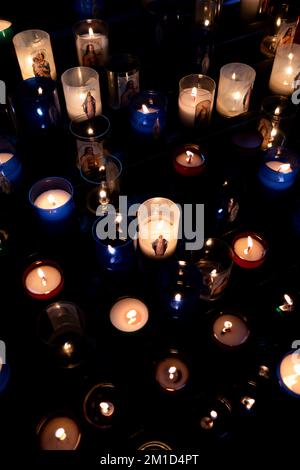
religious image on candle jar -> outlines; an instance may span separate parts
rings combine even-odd
[[[107,59],[108,53],[108,26],[104,21],[97,19],[88,19],[78,22],[74,27],[74,32],[76,40],[76,45],[79,64],[83,66],[92,67],[99,67],[104,65]]]
[[[96,113],[96,100],[93,96],[92,94],[92,90],[89,90],[87,93],[82,105],[83,110],[89,120],[95,117]]]
[[[131,75],[127,74],[124,76],[118,76],[118,91],[119,99],[121,107],[125,107],[129,104],[131,99],[135,94],[139,92],[139,71],[138,71]]]
[[[35,52],[32,58],[32,64],[34,75],[34,76],[39,77],[45,77],[50,78],[51,76],[50,62],[46,59],[46,50],[44,49],[42,50],[37,51],[39,52]]]

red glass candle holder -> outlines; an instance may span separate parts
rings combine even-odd
[[[237,235],[234,239],[232,245],[233,257],[233,261],[238,265],[243,268],[248,269],[252,269],[260,267],[264,262],[266,258],[268,250],[268,246],[265,240],[261,236],[256,233],[252,232],[244,232]]]
[[[54,262],[50,260],[38,260],[29,265],[25,271],[23,277],[23,285],[26,293],[31,297],[38,300],[48,300],[57,296],[62,290],[64,286],[64,277],[61,268]]]
[[[185,144],[176,150],[173,160],[173,167],[177,173],[183,176],[196,176],[202,173],[206,170],[206,159],[199,146],[195,144]]]

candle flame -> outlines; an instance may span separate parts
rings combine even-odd
[[[41,280],[43,286],[46,287],[47,283],[47,282],[44,271],[40,268],[38,268],[37,273],[39,277]]]
[[[281,25],[281,17],[278,17],[276,21],[276,26],[279,28]]]
[[[71,342],[65,342],[63,346],[63,350],[66,355],[70,357],[74,351],[74,348]]]
[[[294,54],[293,53],[289,53],[288,56],[289,60],[292,61],[294,57]]]
[[[271,131],[271,137],[273,137],[273,138],[277,135],[277,131],[278,132],[276,128],[274,127]]]
[[[40,86],[38,89],[39,90],[37,90],[39,95],[42,95],[43,94],[43,90]]]
[[[197,96],[197,89],[198,88],[194,87],[193,86],[192,91],[191,93],[192,97],[196,98]]]
[[[293,301],[291,297],[287,294],[284,294],[284,299],[286,303],[290,306],[294,305],[293,304]]]
[[[100,411],[103,416],[111,416],[114,412],[114,406],[112,403],[103,401],[99,403],[99,407]]]
[[[290,67],[287,67],[286,71],[287,75],[292,75],[293,73],[293,67],[289,66]]]
[[[100,190],[99,194],[101,199],[105,199],[107,195],[107,191],[103,189],[101,190]]]
[[[130,325],[135,324],[137,320],[137,311],[134,309],[131,310],[126,313],[126,318],[129,320],[127,321],[128,325]]]
[[[252,410],[250,409],[254,406],[255,402],[255,399],[254,399],[250,397],[246,396],[241,399],[241,403],[244,405],[247,410]]]
[[[93,135],[94,133],[94,131],[90,126],[87,130],[87,132],[89,135]]]
[[[278,171],[282,173],[286,173],[289,172],[289,171],[291,167],[291,165],[289,164],[283,164],[279,167]]]
[[[233,73],[232,76],[232,80],[236,80],[236,73]]]
[[[274,112],[275,115],[279,115],[280,113],[280,107],[276,107],[276,108]]]
[[[217,275],[217,270],[215,269],[213,269],[210,274],[212,278],[216,277]]]
[[[106,170],[106,169],[105,165],[101,165],[99,168],[99,172],[101,172],[102,170],[102,172]]]
[[[51,194],[47,196],[47,199],[49,203],[50,204],[54,206],[56,206],[56,202],[54,196]]]
[[[148,114],[149,112],[149,111],[148,107],[144,104],[142,104],[142,111],[144,114]]]
[[[244,253],[245,255],[249,254],[251,250],[253,247],[253,241],[251,236],[248,236],[247,241],[247,245],[248,245],[246,249],[244,249]]]
[[[174,299],[176,302],[180,302],[182,299],[182,297],[180,293],[176,293],[178,294],[175,294]]]
[[[207,18],[204,22],[205,27],[206,26],[209,26],[210,22]]]
[[[58,440],[63,441],[67,438],[66,432],[65,432],[64,428],[58,428],[55,433],[55,436]]]
[[[89,36],[92,37],[94,36],[94,32],[92,27],[89,27],[88,32],[89,30]]]
[[[116,251],[116,249],[109,244],[108,246],[108,250],[111,255],[114,255]]]
[[[231,331],[231,330],[233,326],[232,322],[228,321],[225,321],[224,324],[224,326],[221,333],[224,334]]]
[[[186,156],[187,154],[186,161],[187,163],[191,163],[194,156],[194,153],[190,151],[186,151]]]
[[[211,418],[214,420],[218,417],[218,413],[214,410],[213,409],[210,413]]]
[[[233,93],[233,96],[234,100],[238,100],[237,101],[241,99],[241,94],[238,90],[237,92]]]
[[[169,377],[170,380],[174,380],[176,372],[177,372],[177,368],[174,366],[172,366],[168,369]]]

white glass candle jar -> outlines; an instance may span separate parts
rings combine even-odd
[[[76,45],[79,64],[83,66],[92,67],[97,67],[102,66],[106,63],[108,55],[108,26],[104,21],[97,19],[88,19],[78,22],[74,27],[74,32],[76,40]]]
[[[187,127],[202,126],[209,123],[213,106],[216,84],[210,77],[199,74],[192,74],[182,78],[179,83],[179,98],[178,102],[180,119],[183,125]]]
[[[270,78],[269,87],[272,92],[275,94],[290,96],[297,87],[296,82],[300,80],[300,44],[295,44],[291,45],[289,44],[278,47],[276,53]]]
[[[28,30],[19,33],[13,37],[13,42],[21,71],[23,80],[36,76],[39,77],[47,77],[56,80],[56,69],[49,35],[47,32],[40,30]]]
[[[62,75],[61,79],[62,81],[64,93],[68,115],[71,120],[78,119],[84,120],[93,118],[97,115],[101,114],[102,110],[102,105],[100,92],[99,75],[95,70],[89,67],[75,67],[65,71]]]
[[[146,200],[139,208],[138,213],[139,235],[139,245],[141,250],[147,257],[155,259],[161,259],[166,258],[173,254],[176,248],[178,239],[180,216],[180,211],[177,205],[171,200],[159,197]]]
[[[219,113],[226,117],[231,117],[240,115],[248,111],[250,99],[256,75],[255,69],[243,63],[229,63],[222,67],[220,71],[220,75],[217,100],[216,106]]]

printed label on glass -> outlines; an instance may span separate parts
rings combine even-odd
[[[128,105],[132,96],[139,92],[139,71],[136,72],[132,74],[127,74],[124,76],[118,76],[118,94],[119,104],[122,108]]]

